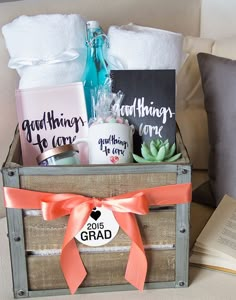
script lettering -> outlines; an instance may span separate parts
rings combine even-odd
[[[53,148],[55,147],[73,143],[76,139],[76,134],[80,133],[81,128],[85,126],[85,122],[82,117],[78,116],[74,116],[71,118],[66,118],[62,112],[56,117],[54,110],[42,113],[42,118],[38,120],[32,120],[26,119],[22,121],[21,128],[24,133],[25,131],[26,140],[33,145],[38,146],[41,153],[48,147]],[[51,140],[49,141],[43,136],[43,132],[55,130],[62,128],[73,128],[74,135],[68,136],[53,136]],[[34,140],[33,138],[34,134],[35,136]]]
[[[114,111],[119,115],[123,117],[128,117],[144,119],[145,121],[140,124],[138,130],[140,136],[146,135],[150,137],[157,136],[162,138],[162,131],[164,127],[167,123],[169,119],[173,118],[175,114],[170,107],[163,106],[159,107],[154,106],[154,101],[148,101],[143,97],[139,98],[135,97],[131,105],[126,105],[118,106],[118,105],[114,107]],[[155,122],[162,125],[154,125],[155,121],[150,124],[145,123],[152,119],[157,120]]]

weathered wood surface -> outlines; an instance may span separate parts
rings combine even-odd
[[[22,165],[22,158],[20,141],[20,137],[19,132],[17,127],[16,129],[14,137],[14,138],[9,148],[9,149],[6,160],[4,164],[4,167],[9,168],[7,167],[12,168]]]
[[[88,196],[95,197],[108,197],[117,195],[131,191],[152,187],[176,183],[176,173],[156,173],[142,174],[139,173],[135,174],[114,174],[92,175],[74,175],[52,176],[20,176],[21,188],[25,189],[49,192],[62,193],[77,193]]]
[[[128,256],[128,252],[115,252],[111,253],[99,253],[95,254],[81,253],[81,257],[88,273],[86,278],[82,284],[82,286],[98,286],[118,284],[123,284],[127,283],[124,277]],[[28,272],[29,286],[30,290],[42,290],[47,289],[68,288],[60,268],[59,256],[29,256],[27,260],[28,262]],[[146,282],[166,282],[175,280],[175,250],[157,251],[146,250],[146,254],[148,262],[148,270],[146,280]]]
[[[41,216],[26,216],[24,219],[25,241],[26,247],[26,251],[33,251],[57,249],[61,249],[61,247],[67,224],[68,217],[59,218],[59,219],[51,221],[44,221]],[[175,244],[175,209],[170,211],[159,211],[157,212],[153,211],[146,215],[137,217],[138,222],[144,245],[157,245],[170,247],[170,246]],[[120,229],[116,237],[107,245],[108,247],[129,246],[130,244],[130,240],[126,234]],[[90,247],[83,245],[78,245],[78,247],[87,248],[89,252]]]
[[[28,276],[29,289],[33,290],[63,288],[67,288],[67,286],[60,268],[59,255],[48,255],[58,249],[60,251],[64,235],[68,218],[66,217],[51,221],[44,221],[41,216],[25,216],[24,221],[25,236],[27,256]],[[158,282],[173,281],[175,278],[175,250],[155,250],[154,245],[162,249],[167,249],[174,246],[175,242],[175,209],[155,212],[157,211],[151,211],[147,216],[138,216],[138,222],[142,237],[148,261],[148,267],[147,282]],[[131,242],[124,232],[120,229],[118,234],[109,244],[96,248],[88,247],[79,243],[77,244],[81,252],[81,256],[88,273],[88,274],[82,286],[98,286],[118,284],[125,284],[124,274],[128,258],[129,247]],[[37,253],[42,255],[30,255],[33,253]],[[149,248],[154,246],[154,250]]]

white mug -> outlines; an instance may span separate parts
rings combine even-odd
[[[75,141],[75,143],[80,143],[85,142],[88,144],[89,158],[89,164],[114,164],[129,163],[134,161],[132,156],[133,150],[133,129],[129,125],[118,123],[104,123],[100,124],[95,124],[88,128],[88,138],[81,138]]]

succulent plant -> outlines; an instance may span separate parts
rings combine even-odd
[[[163,141],[160,139],[155,139],[157,140],[152,140],[148,146],[145,142],[141,146],[141,153],[142,157],[138,156],[139,155],[133,154],[133,156],[134,160],[139,163],[143,163],[162,162],[171,162],[175,161],[181,157],[181,153],[176,153],[176,145],[174,142],[171,146],[168,140]]]

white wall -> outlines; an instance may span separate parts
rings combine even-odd
[[[236,35],[236,0],[202,0],[201,18],[201,22],[200,31],[201,37],[208,38],[216,39],[225,38],[231,37]]]

